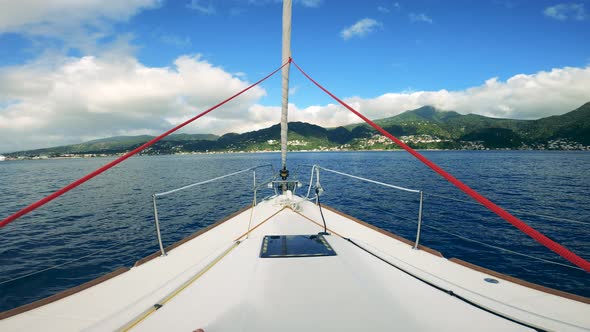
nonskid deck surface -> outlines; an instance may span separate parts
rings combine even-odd
[[[264,235],[291,235],[316,234],[322,230],[318,206],[295,197],[295,202],[280,197],[258,204],[252,216],[252,232],[246,237],[251,210],[247,210],[173,250],[165,257],[158,257],[119,276],[76,294],[40,308],[0,321],[0,330],[12,331],[45,330],[75,331],[86,330],[104,331],[125,328],[141,331],[190,331],[202,328],[206,331],[242,331],[359,330],[374,331],[411,330],[416,331],[465,330],[524,331],[530,329],[501,316],[550,330],[569,331],[590,330],[590,306],[501,280],[499,284],[489,284],[482,280],[488,276],[421,250],[414,250],[409,246],[343,215],[324,209],[327,224],[332,233],[324,238],[338,255],[317,257],[259,258]],[[461,296],[452,296],[440,289],[451,290]]]
[[[136,326],[139,331],[161,331],[167,328],[171,322],[176,322],[178,329],[188,331],[203,327],[205,331],[303,331],[331,330],[342,331],[390,331],[394,328],[407,331],[438,330],[456,331],[474,328],[492,331],[524,331],[529,330],[469,305],[431,287],[416,287],[414,279],[403,273],[390,267],[343,239],[336,236],[326,237],[336,252],[337,256],[294,258],[259,258],[262,236],[252,236],[241,244],[198,281],[156,312]],[[301,220],[293,220],[292,213],[287,211],[277,216],[277,223],[303,223],[299,228],[309,233],[318,230],[317,226]],[[273,233],[279,230],[270,224],[263,231]],[[456,315],[457,319],[449,320],[449,315]]]

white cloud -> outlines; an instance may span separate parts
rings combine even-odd
[[[583,68],[568,67],[539,72],[531,75],[518,74],[503,82],[493,77],[479,86],[457,91],[440,90],[436,91],[410,91],[398,93],[387,93],[374,98],[351,97],[343,98],[345,102],[371,119],[378,119],[392,116],[427,105],[430,105],[443,110],[453,110],[463,114],[471,113],[500,118],[533,119],[566,113],[590,101],[587,89],[590,84],[590,66]],[[301,121],[331,127],[361,122],[359,118],[339,105],[329,104],[327,105],[317,105],[301,108],[291,105],[289,112],[290,121]],[[280,107],[254,105],[248,111],[257,113],[257,119],[261,121],[262,126],[242,124],[243,128],[261,128],[277,123],[277,117]]]
[[[519,4],[519,3],[511,1],[495,0],[494,0],[494,4],[502,6],[507,9],[511,9],[516,8]]]
[[[101,51],[97,46],[102,39],[104,47],[104,38],[114,35],[113,23],[123,22],[143,10],[159,7],[162,0],[131,0],[127,1],[109,0],[53,0],[49,1],[39,0],[30,0],[8,1],[1,2],[0,11],[0,34],[7,33],[14,33],[23,35],[30,39],[36,52],[43,53],[52,48],[54,53],[57,49],[63,53],[70,49],[76,49],[87,55]],[[123,38],[129,38],[129,34],[123,34]]]
[[[584,4],[580,3],[562,3],[554,6],[548,7],[544,10],[544,15],[551,18],[558,20],[564,21],[570,19],[581,21],[586,19],[587,17],[585,10]]]
[[[0,33],[10,32],[21,33],[27,33],[35,35],[48,35],[52,36],[74,26],[88,26],[101,27],[105,22],[124,21],[143,9],[156,7],[160,5],[160,0],[130,0],[126,1],[110,0],[86,0],[82,1],[74,0],[20,0],[16,2],[3,1],[2,8],[0,12]]]
[[[387,8],[382,6],[378,6],[377,9],[380,12],[386,14],[390,13],[390,9]]]
[[[344,110],[341,106],[335,104],[321,105],[315,105],[304,108],[300,108],[290,102],[289,107],[289,121],[293,122],[298,121],[321,125],[327,127],[334,127],[346,124],[354,123],[359,121],[358,117],[348,111]],[[256,104],[248,109],[248,118],[257,121],[250,123],[243,122],[232,127],[234,132],[242,132],[260,129],[279,123],[281,110],[281,106],[265,106]]]
[[[311,8],[316,8],[320,6],[322,4],[323,0],[293,0],[293,4],[300,5]],[[274,3],[278,4],[283,2],[283,0],[247,0],[248,4],[252,5],[261,6]]]
[[[0,68],[0,152],[78,143],[85,140],[118,135],[158,134],[212,106],[248,85],[241,73],[231,74],[197,56],[180,56],[170,67],[148,67],[129,56],[111,56],[71,58],[56,57],[39,59],[31,64]],[[343,99],[371,119],[388,117],[426,105],[431,105],[441,109],[497,117],[532,119],[565,113],[589,101],[590,65],[584,68],[567,67],[530,74],[518,74],[505,81],[492,78],[477,86],[463,90],[409,91],[385,94],[371,98],[356,96]],[[263,106],[259,103],[266,90],[257,87],[238,99],[200,119],[182,131],[192,133],[214,133],[241,132],[259,129],[278,123],[280,118],[280,105]],[[353,114],[336,104],[316,105],[302,108],[290,104],[290,121],[302,121],[330,127],[360,122]]]
[[[433,21],[430,17],[423,13],[410,13],[408,16],[411,22],[418,23],[427,23],[431,24],[434,22]]]
[[[315,8],[320,6],[323,0],[295,0],[295,3],[299,3],[304,6],[306,7]]]
[[[212,106],[247,86],[246,82],[209,63],[198,56],[184,56],[177,58],[172,67],[147,67],[132,57],[96,57],[89,56],[80,58],[62,58],[57,61],[42,59],[30,64],[0,69],[0,152],[59,144],[78,142],[82,139],[136,133],[154,134],[172,126]],[[228,104],[207,118],[210,122],[215,119],[242,119],[245,111],[266,93],[262,88],[256,87],[237,100]],[[222,132],[227,129],[225,121],[212,121],[206,132]],[[203,125],[190,128],[193,132]]]
[[[159,38],[161,42],[171,45],[176,47],[183,48],[191,46],[192,42],[190,38],[191,37],[186,36],[182,37],[175,35],[170,35],[166,34],[168,35],[163,35]]]
[[[431,105],[444,110],[454,110],[462,114],[473,113],[493,117],[524,119],[535,119],[552,115],[561,114],[572,110],[590,100],[587,88],[590,84],[590,66],[583,68],[576,68],[568,67],[539,72],[531,75],[520,74],[514,76],[503,82],[495,78],[489,79],[482,85],[458,91],[441,90],[437,91],[419,91],[404,93],[388,93],[373,99],[349,98],[359,104],[360,108],[365,111],[367,116],[374,118],[381,118],[395,115],[409,109],[413,109],[426,105]]]
[[[353,37],[363,37],[372,32],[377,28],[382,26],[381,23],[373,19],[365,18],[360,20],[351,26],[346,28],[342,30],[340,34],[343,39],[347,40]]]
[[[206,15],[211,15],[216,13],[216,9],[214,8],[212,3],[211,0],[209,0],[208,4],[204,5],[202,0],[191,0],[191,2],[187,4],[187,6],[186,7],[192,10],[194,10]]]
[[[389,14],[392,10],[393,9],[394,11],[399,11],[401,10],[401,6],[398,2],[394,2],[391,7],[391,9],[387,6],[378,6],[377,9],[380,12],[384,14]]]

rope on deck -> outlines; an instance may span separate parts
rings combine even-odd
[[[166,296],[151,307],[143,312],[130,322],[123,326],[117,331],[129,331],[151,315],[153,313],[159,309],[179,294],[206,273],[214,266],[218,263],[239,245],[241,243],[237,240],[236,242],[215,259],[207,265],[195,275]]]

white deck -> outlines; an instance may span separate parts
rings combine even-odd
[[[323,229],[310,220],[321,223],[318,207],[308,201],[298,202],[299,212],[284,207],[285,196],[260,203],[255,210],[252,227],[264,222],[214,265],[209,265],[247,231],[250,214],[248,210],[173,250],[165,257],[159,257],[98,285],[48,305],[0,321],[0,331],[21,331],[40,330],[73,331],[88,330],[103,331],[116,330],[127,325],[199,273],[200,277],[132,328],[138,331],[192,331],[200,327],[207,331],[299,331],[303,330],[388,331],[394,330],[411,331],[526,331],[530,329],[476,307],[431,286],[377,258],[341,237],[347,237],[391,263],[425,280],[504,316],[545,330],[566,331],[590,331],[590,305],[541,292],[502,280],[497,284],[486,283],[483,279],[488,276],[423,251],[413,250],[410,246],[324,208],[324,214],[332,235],[326,237],[338,256],[289,258],[259,258],[262,238],[267,235],[315,234]]]

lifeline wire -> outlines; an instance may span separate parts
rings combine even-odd
[[[113,245],[93,252],[87,255],[74,259],[67,261],[63,263],[48,267],[44,269],[29,273],[7,280],[0,282],[0,285],[13,282],[31,276],[35,275],[67,265],[82,260],[100,253],[104,252],[121,245],[119,242]]]
[[[443,230],[439,227],[432,226],[423,224],[422,227],[430,228],[435,230],[458,238],[466,241],[476,243],[483,246],[506,252],[512,254],[529,258],[535,260],[541,261],[547,263],[561,266],[569,268],[583,271],[584,270],[578,267],[534,256],[522,253],[501,247],[493,245],[483,242],[466,237],[458,234]],[[378,208],[374,208],[385,214],[389,215],[396,218],[415,223],[415,220],[395,214],[389,211]],[[357,203],[351,199],[340,198],[340,200],[348,201]]]
[[[454,236],[465,241],[467,241],[479,244],[488,247],[499,250],[504,251],[508,253],[521,256],[540,261],[547,263],[561,266],[579,270],[583,270],[581,268],[557,262],[534,256],[529,255],[522,253],[510,250],[502,247],[496,246],[465,237],[458,234],[446,231],[434,226],[427,225],[422,225],[424,227],[430,228],[449,235]]]
[[[539,214],[532,212],[524,210],[514,209],[505,209],[508,211],[539,217],[561,221],[577,224],[585,225],[590,226],[590,222],[586,222],[567,218],[553,216],[549,215]],[[477,202],[469,201],[455,198],[443,195],[430,193],[426,193],[425,195],[430,196],[451,200],[464,203],[473,204],[478,204]]]

